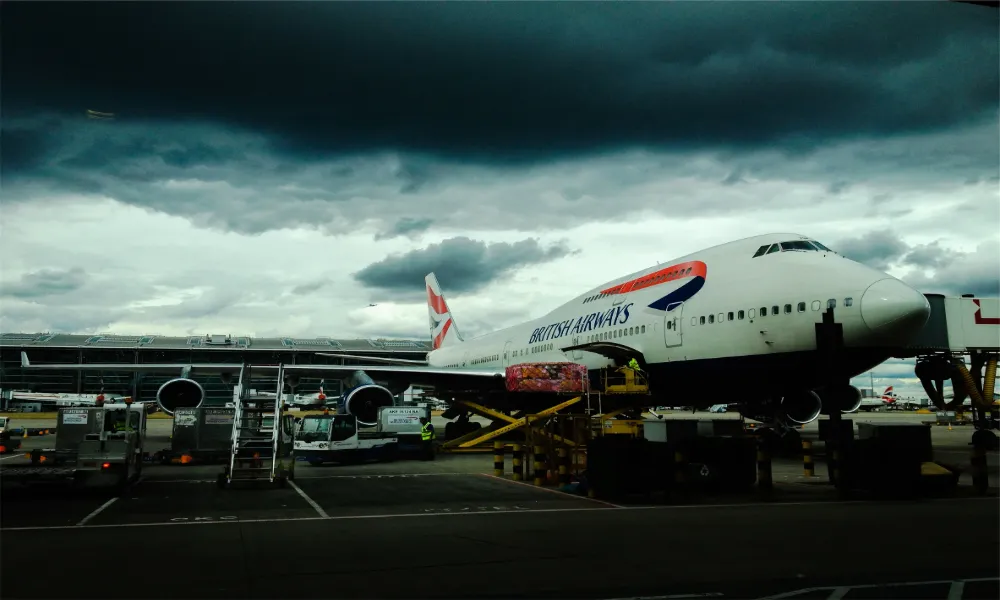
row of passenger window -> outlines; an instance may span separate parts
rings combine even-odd
[[[472,360],[471,364],[475,365],[476,364],[483,364],[499,360],[499,355],[492,355],[490,356],[477,358]]]
[[[601,341],[635,335],[640,335],[645,333],[645,325],[637,326],[621,328],[614,330],[588,335],[586,341],[588,342]]]
[[[717,313],[717,319],[715,314],[691,318],[691,325],[708,324],[719,322],[757,318],[757,316],[764,317],[770,315],[775,316],[781,314],[791,314],[793,310],[793,304],[784,304],[784,306],[774,305],[770,307],[763,306],[758,309],[752,308],[746,311],[742,310]],[[795,308],[796,312],[803,313],[807,311],[806,302],[798,302]],[[815,299],[811,304],[811,311],[819,311],[822,307],[821,301]],[[838,299],[828,299],[826,304],[827,308],[836,308]],[[846,297],[844,301],[844,307],[853,307],[853,297]],[[673,321],[667,323],[668,330],[673,328]]]

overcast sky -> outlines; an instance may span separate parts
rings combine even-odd
[[[2,22],[3,197],[0,245],[0,330],[140,333],[428,337],[422,277],[435,270],[464,333],[473,336],[543,314],[587,286],[714,244],[761,233],[791,230],[815,237],[835,250],[901,277],[925,292],[1000,294],[1000,186],[998,10],[945,2],[847,3],[225,3],[5,3]],[[878,376],[913,378],[911,365],[885,365]],[[115,115],[93,119],[88,110]]]

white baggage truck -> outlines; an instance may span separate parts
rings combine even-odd
[[[327,462],[359,462],[372,459],[396,460],[401,450],[420,450],[420,416],[431,417],[427,407],[381,407],[375,428],[359,428],[355,415],[335,414],[311,415],[302,418],[295,437],[294,448],[295,460],[317,465]]]

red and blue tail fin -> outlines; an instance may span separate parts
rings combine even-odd
[[[435,350],[462,342],[463,340],[448,306],[444,298],[439,284],[434,273],[430,273],[425,277],[429,322],[433,346]]]

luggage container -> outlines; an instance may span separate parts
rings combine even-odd
[[[28,484],[38,482],[62,482],[82,486],[106,486],[123,487],[139,478],[142,469],[147,415],[144,404],[121,403],[82,408],[60,408],[58,414],[54,448],[32,450],[25,455],[30,464],[22,466],[5,466],[0,472],[0,480],[5,484]]]
[[[231,451],[233,426],[235,407],[198,407],[177,409],[174,414],[170,449],[159,453],[158,459],[164,464],[219,464],[228,461]]]

